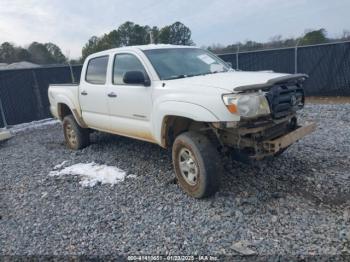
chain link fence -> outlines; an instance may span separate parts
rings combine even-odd
[[[309,79],[304,83],[305,92],[307,96],[350,96],[350,42],[342,42],[338,43],[331,43],[309,46],[304,46],[267,50],[252,51],[226,54],[219,55],[223,60],[231,63],[233,68],[245,71],[252,71],[271,70],[275,72],[290,73],[305,73],[309,75]]]
[[[254,51],[224,54],[218,55],[224,60],[231,63],[233,68],[241,70],[251,71],[272,70],[276,72],[291,73],[307,73],[310,77],[304,84],[306,96],[350,96],[350,42],[343,42],[341,43],[333,43],[311,46],[305,46],[267,50]],[[0,127],[38,120],[45,118],[50,117],[48,96],[47,95],[48,85],[66,83],[79,82],[82,65],[66,66],[44,67],[40,68],[5,70],[0,71]]]
[[[49,107],[49,102],[47,93],[49,84],[53,84],[72,83],[72,75],[77,83],[80,79],[81,65],[76,66],[63,66],[47,67],[28,69],[0,70],[0,99],[2,103],[0,103],[0,127],[33,121],[51,117]]]

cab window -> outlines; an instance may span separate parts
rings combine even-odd
[[[116,54],[114,59],[113,74],[113,78],[112,80],[113,84],[120,85],[126,85],[123,80],[124,74],[129,71],[139,71],[143,72],[145,76],[147,75],[145,70],[142,64],[139,59],[135,56],[131,54],[125,53],[121,53],[123,54]]]
[[[108,56],[100,56],[102,57],[98,57],[90,59],[87,68],[86,75],[86,79],[85,77],[86,82],[93,84],[98,84],[102,85],[106,83],[106,77],[108,61]]]

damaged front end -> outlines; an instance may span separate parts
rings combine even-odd
[[[316,127],[316,123],[312,123],[301,126],[297,125],[297,120],[295,116],[289,116],[278,120],[266,121],[260,122],[255,125],[251,125],[247,123],[243,123],[235,128],[229,128],[217,129],[218,136],[222,144],[232,153],[235,158],[242,159],[247,159],[247,158],[259,160],[269,156],[273,156],[282,152],[292,144],[308,134],[314,131]]]
[[[292,75],[290,76],[276,79],[269,81],[263,85],[258,85],[242,87],[234,89],[244,92],[249,92],[256,91],[263,92],[269,105],[270,114],[265,116],[259,116],[255,118],[247,118],[241,117],[241,120],[233,125],[227,124],[213,124],[217,136],[223,146],[231,152],[236,159],[244,160],[245,159],[255,159],[259,160],[269,156],[278,155],[292,144],[316,129],[316,125],[312,123],[302,126],[298,125],[297,116],[297,111],[304,107],[305,98],[302,83],[307,76],[305,75]]]

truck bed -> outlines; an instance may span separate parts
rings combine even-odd
[[[52,114],[55,118],[59,118],[58,110],[59,108],[58,107],[59,103],[63,103],[70,107],[71,108],[76,109],[80,108],[79,101],[78,93],[79,91],[79,84],[51,84],[53,85],[49,85],[48,91],[48,95],[50,103],[50,110]]]

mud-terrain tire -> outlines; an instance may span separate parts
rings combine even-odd
[[[211,196],[218,191],[219,187],[222,170],[221,160],[218,152],[210,140],[205,136],[196,132],[186,132],[179,135],[175,140],[172,149],[172,154],[173,164],[178,183],[187,194],[195,198],[202,198]]]
[[[67,147],[74,150],[78,150],[83,148],[89,145],[90,144],[89,129],[86,129],[79,126],[75,119],[73,115],[68,115],[64,117],[63,122],[63,129]]]

